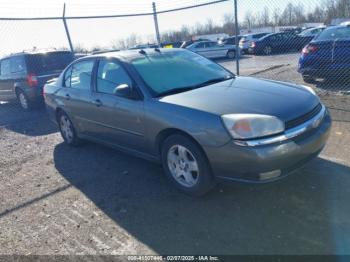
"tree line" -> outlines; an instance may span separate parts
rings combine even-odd
[[[299,26],[308,23],[319,23],[330,24],[332,19],[337,18],[350,18],[350,0],[325,0],[321,1],[315,0],[307,0],[304,4],[291,2],[287,3],[283,11],[278,8],[273,9],[266,6],[260,11],[255,12],[251,11],[247,11],[243,20],[239,24],[239,29],[245,29],[280,26]],[[180,41],[189,40],[193,37],[191,36],[224,33],[230,35],[235,35],[235,26],[233,13],[228,13],[223,15],[222,20],[220,23],[214,21],[210,18],[201,23],[197,23],[192,26],[184,25],[178,30],[172,30],[161,33],[161,39],[162,43],[180,42]],[[118,39],[111,42],[112,49],[123,49],[134,46],[141,43],[154,43],[155,39],[154,35],[150,35],[146,39],[133,32],[130,36],[124,39]],[[93,47],[93,52],[102,49],[99,47]],[[75,50],[83,49],[79,45]],[[252,2],[258,0],[243,0]]]

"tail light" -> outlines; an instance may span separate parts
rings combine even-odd
[[[302,55],[304,55],[304,56],[308,54],[317,52],[318,51],[318,47],[314,45],[310,44],[306,46],[305,46],[302,51]]]
[[[38,79],[36,75],[34,74],[29,74],[27,77],[27,81],[29,86],[32,87],[36,87],[38,84]]]

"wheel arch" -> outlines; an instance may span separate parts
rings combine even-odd
[[[155,147],[157,155],[161,157],[161,152],[162,146],[165,140],[169,137],[173,135],[181,135],[188,138],[189,139],[197,145],[200,150],[201,150],[205,157],[208,162],[209,166],[211,167],[209,160],[205,151],[201,144],[192,136],[186,132],[180,129],[174,128],[168,128],[159,132],[157,136],[156,137],[155,143]]]

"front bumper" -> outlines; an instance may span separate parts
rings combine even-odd
[[[275,180],[285,176],[318,155],[324,147],[329,136],[331,125],[331,119],[327,110],[322,120],[317,128],[312,129],[292,138],[287,140],[266,145],[248,146],[241,146],[236,144],[232,141],[222,147],[216,148],[205,148],[209,160],[216,179],[225,181],[232,180],[255,183],[263,183]],[[278,169],[279,175],[270,179],[262,180],[261,174],[274,172]]]

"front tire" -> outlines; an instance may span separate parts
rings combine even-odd
[[[209,163],[203,151],[195,142],[183,135],[172,135],[165,140],[162,146],[161,154],[162,158],[162,165],[169,180],[174,184],[176,188],[185,193],[194,196],[200,196],[205,194],[213,188],[215,184]]]
[[[303,77],[303,80],[305,83],[314,84],[316,83],[316,79],[313,77],[305,75],[301,76]]]
[[[272,53],[272,47],[270,46],[266,46],[263,51],[264,55],[271,55]]]
[[[57,118],[58,123],[60,132],[62,137],[67,144],[74,147],[80,145],[80,140],[78,137],[75,129],[72,122],[66,113],[62,112],[59,112]]]
[[[234,59],[236,56],[236,52],[234,51],[228,51],[226,57],[229,59]]]

